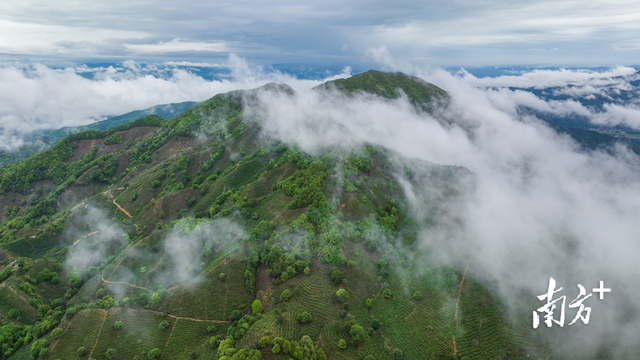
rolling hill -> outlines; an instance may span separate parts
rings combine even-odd
[[[531,329],[530,312],[511,312],[487,283],[462,269],[435,264],[417,243],[419,228],[437,225],[438,215],[447,211],[446,204],[466,195],[462,189],[473,184],[474,175],[465,168],[403,158],[385,148],[366,145],[349,150],[329,145],[317,154],[306,153],[271,136],[264,136],[261,124],[250,117],[248,109],[262,91],[296,95],[287,85],[269,84],[260,89],[216,95],[170,119],[151,114],[119,126],[71,134],[47,150],[0,169],[0,341],[1,359],[220,359],[487,359],[548,358],[554,351]],[[315,91],[365,92],[393,100],[402,91],[418,111],[430,111],[447,103],[447,93],[433,85],[403,74],[372,71],[318,87]],[[399,181],[428,186],[429,212],[420,218],[411,213],[410,200]]]

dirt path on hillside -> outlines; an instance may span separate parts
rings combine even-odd
[[[185,317],[176,316],[171,314],[166,314],[166,316],[177,319],[184,320],[189,320],[199,322],[221,323],[230,323],[230,321],[220,320],[208,320]],[[142,310],[132,309],[130,310],[137,311],[146,311],[154,313],[163,314],[164,316],[164,312],[162,312],[154,310]]]
[[[125,253],[114,269],[109,275],[107,278],[108,280],[118,268],[122,262],[127,256],[130,251],[137,246],[137,245],[139,241],[138,241],[127,249]],[[105,281],[104,276],[104,272],[106,269],[102,271],[102,280]]]
[[[177,324],[179,320],[180,319],[176,319],[171,330],[171,332],[165,345],[163,349],[162,354],[164,356],[166,349],[171,339]]]
[[[20,298],[26,303],[30,306],[32,305],[27,301],[29,300],[27,300],[18,293],[13,288],[12,286],[7,287],[12,291]]]
[[[50,348],[50,353],[54,354],[54,350],[59,341],[63,338],[69,328],[75,317],[73,318],[71,318],[68,322],[66,328],[65,328],[61,337],[52,341],[51,350]]]
[[[113,204],[115,204],[118,208],[120,210],[126,214],[129,218],[132,218],[132,215],[128,212],[121,206],[117,203],[115,199],[113,200]]]
[[[103,321],[102,322],[94,344],[89,355],[89,357],[90,359],[92,355],[94,350],[98,343],[100,334],[107,316],[107,311],[103,309],[100,309],[103,311],[104,315]]]
[[[460,283],[459,292],[456,303],[456,310],[454,316],[454,320],[456,323],[456,328],[458,328],[458,324],[459,322],[457,317],[459,300],[460,298],[463,285],[468,267],[469,262],[468,258],[467,262],[463,276]],[[453,355],[456,356],[457,354],[457,349],[456,344],[455,337],[452,333],[453,345]]]

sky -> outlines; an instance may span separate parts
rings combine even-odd
[[[194,61],[212,63],[223,61],[232,53],[255,64],[306,63],[360,67],[374,66],[369,51],[383,46],[392,54],[416,65],[451,66],[522,65],[587,66],[635,65],[640,54],[640,2],[625,0],[596,0],[588,2],[573,0],[514,1],[510,0],[476,1],[350,1],[303,2],[284,0],[266,2],[250,1],[215,1],[193,0],[185,2],[162,0],[57,1],[26,0],[0,2],[0,61],[46,61],[63,63],[67,61],[119,61],[129,59],[151,61]]]

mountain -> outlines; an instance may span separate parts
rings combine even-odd
[[[269,84],[259,89],[217,95],[168,120],[154,114],[105,130],[96,129],[69,135],[47,150],[0,169],[0,341],[1,359],[290,359],[486,359],[545,358],[555,353],[530,327],[530,311],[510,312],[487,283],[461,269],[435,264],[423,254],[417,240],[420,227],[437,226],[440,218],[452,216],[446,206],[466,195],[463,190],[474,183],[474,175],[464,167],[440,165],[403,157],[385,148],[366,145],[351,150],[328,146],[316,154],[306,153],[271,136],[265,136],[250,107],[266,92],[294,98],[297,94],[286,85]],[[433,85],[403,74],[371,71],[323,85],[314,91],[364,92],[388,98],[400,97],[400,90],[421,110],[446,106],[447,93]],[[428,211],[419,217],[411,212],[410,201],[399,181],[430,189],[425,196]]]
[[[26,143],[16,150],[0,150],[0,166],[17,162],[48,148],[68,135],[90,130],[106,130],[112,127],[122,125],[148,115],[155,114],[167,119],[172,118],[197,104],[197,102],[190,101],[186,102],[157,105],[147,109],[141,110],[136,110],[122,115],[111,117],[102,121],[82,126],[74,127],[64,127],[59,129],[39,131],[31,134],[24,139]]]

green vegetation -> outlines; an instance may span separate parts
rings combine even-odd
[[[118,132],[114,132],[114,133],[106,137],[104,144],[106,145],[121,144],[122,142],[122,135]]]
[[[258,125],[245,115],[243,105],[255,101],[256,91],[240,91],[218,95],[169,120],[150,116],[118,128],[71,135],[44,152],[0,170],[0,321],[0,359],[18,360],[30,356],[54,359],[94,358],[121,359],[311,359],[385,359],[397,357],[411,359],[464,357],[476,359],[550,355],[547,347],[526,332],[531,326],[516,315],[507,318],[503,304],[469,274],[460,293],[462,274],[456,269],[429,265],[416,243],[419,228],[397,178],[405,167],[394,153],[368,146],[348,151],[329,146],[312,155],[275,140],[265,140]],[[362,90],[393,97],[397,85],[419,106],[430,106],[429,99],[447,99],[441,90],[397,74],[366,73],[335,84],[351,92]],[[404,181],[417,183],[428,176],[430,187],[446,187],[441,201],[456,200],[455,184],[466,172],[462,168],[420,163]],[[289,87],[271,84],[266,87],[284,94],[294,93]],[[450,296],[460,294],[459,303]]]

